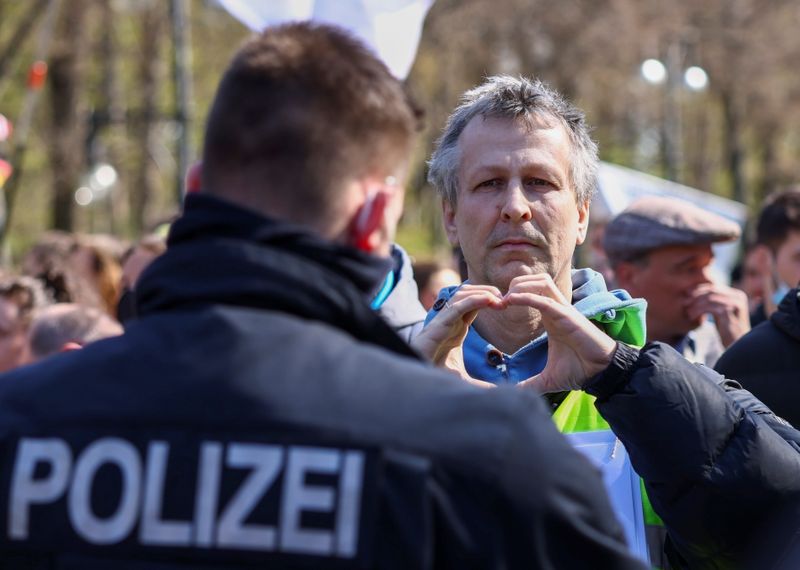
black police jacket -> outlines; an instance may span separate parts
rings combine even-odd
[[[774,314],[767,320],[742,337],[725,352],[714,367],[724,375],[734,378],[771,408],[775,413],[788,421],[796,427],[800,427],[800,289],[796,288],[785,295]]]
[[[209,197],[190,197],[185,214],[173,227],[167,252],[146,271],[138,286],[140,318],[122,335],[11,373],[0,379],[0,568],[160,569],[187,568],[642,568],[628,556],[597,472],[558,435],[545,407],[537,397],[509,389],[483,391],[426,365],[371,311],[366,301],[387,271],[384,263]]]
[[[612,364],[585,388],[598,399],[595,405],[628,450],[634,469],[643,479],[653,507],[662,518],[668,532],[665,550],[671,567],[698,570],[743,569],[763,570],[777,568],[784,570],[800,568],[800,433],[737,383],[702,365],[692,364],[663,343],[651,343],[641,351],[619,344]]]

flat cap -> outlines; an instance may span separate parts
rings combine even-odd
[[[604,238],[604,247],[606,254],[612,262],[632,259],[651,250],[661,247],[679,245],[699,245],[734,240],[740,236],[741,230],[738,224],[711,212],[698,207],[686,201],[674,198],[650,196],[638,199],[618,215],[606,226]]]

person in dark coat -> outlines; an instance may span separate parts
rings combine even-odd
[[[800,428],[800,289],[796,288],[788,292],[768,320],[756,327],[727,350],[718,361],[715,369],[726,376],[734,378],[766,404],[774,413]]]
[[[295,24],[265,31],[240,49],[221,82],[206,129],[202,192],[188,196],[183,215],[171,227],[167,251],[147,268],[137,283],[138,316],[123,334],[18,370],[0,381],[0,568],[158,569],[307,568],[605,568],[643,570],[644,566],[630,555],[597,471],[558,434],[540,397],[508,389],[486,393],[424,362],[369,305],[389,272],[392,237],[402,209],[402,187],[417,120],[402,84],[358,42],[334,28]],[[606,369],[617,346],[587,321],[566,320],[580,331],[568,354],[593,353],[592,364],[567,380],[578,381]]]

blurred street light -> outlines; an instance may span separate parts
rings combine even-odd
[[[118,174],[115,168],[109,164],[103,163],[95,165],[85,179],[85,183],[75,191],[74,199],[77,204],[83,207],[91,205],[95,201],[105,198],[114,187],[118,179]]]
[[[686,52],[684,42],[678,41],[669,45],[666,54],[666,63],[654,58],[647,59],[641,64],[640,71],[642,78],[651,85],[665,85],[662,131],[666,177],[675,181],[680,181],[683,160],[682,151],[682,121],[680,99],[682,89],[698,92],[704,91],[708,87],[709,81],[708,75],[704,69],[696,65],[683,69],[683,64]]]
[[[664,64],[660,60],[651,58],[644,61],[641,66],[641,73],[644,79],[649,83],[656,85],[662,84],[666,81],[667,75],[667,70]]]
[[[684,71],[684,82],[689,89],[696,92],[703,91],[707,88],[709,80],[707,74],[704,69],[698,66],[691,66]]]

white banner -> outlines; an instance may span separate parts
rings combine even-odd
[[[336,25],[349,31],[364,42],[380,57],[395,76],[403,80],[408,74],[415,58],[424,20],[433,0],[216,0],[224,9],[252,30],[259,32],[268,27],[292,21],[312,21]]]
[[[597,467],[601,470],[604,483],[616,515],[624,530],[628,544],[635,556],[649,563],[641,496],[640,479],[633,469],[627,452],[622,444],[612,431],[608,430],[566,434],[574,448],[583,454]]]

